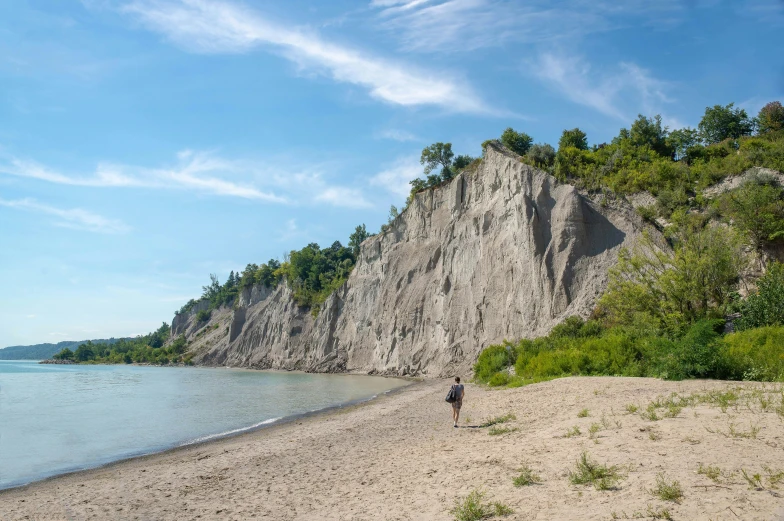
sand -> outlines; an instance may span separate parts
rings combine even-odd
[[[499,501],[515,511],[504,519],[598,519],[654,518],[653,514],[680,520],[784,520],[784,473],[784,423],[775,409],[782,406],[781,385],[703,381],[675,382],[627,378],[568,378],[515,389],[490,390],[467,384],[461,429],[451,427],[449,406],[443,401],[448,381],[421,382],[369,403],[230,438],[61,477],[0,493],[0,520],[215,519],[340,520],[449,520],[454,503],[476,489],[484,492],[488,501]],[[568,474],[584,451],[597,462],[617,466],[622,479],[613,490],[598,490],[590,485],[571,485]],[[656,421],[641,417],[648,404],[660,397],[734,389],[742,398],[722,408],[719,399],[678,409],[658,408]],[[679,483],[684,497],[678,502],[662,500],[651,492],[659,475]],[[517,430],[491,437],[481,421],[511,412],[517,419],[498,426]],[[541,483],[518,488],[511,483],[523,463],[538,473]],[[700,465],[718,467],[721,473],[715,480],[697,472]],[[751,487],[740,472],[760,475],[759,486]],[[625,405],[638,404],[638,412],[628,413]],[[581,434],[564,436],[575,425]],[[577,417],[583,408],[588,410],[587,417]]]

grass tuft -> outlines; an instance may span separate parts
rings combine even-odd
[[[617,483],[623,478],[620,473],[617,466],[610,466],[602,465],[590,459],[588,452],[583,452],[576,465],[575,470],[569,472],[570,483],[577,485],[585,485],[592,484],[598,490],[610,490],[616,488]]]
[[[517,431],[518,429],[516,428],[500,427],[492,426],[488,432],[489,436],[494,436],[501,435]]]
[[[485,501],[483,492],[474,489],[467,497],[462,500],[456,500],[455,505],[450,513],[454,515],[455,521],[477,521],[498,516],[506,516],[512,514],[513,510],[509,507],[499,502],[495,502],[489,503]]]
[[[716,483],[720,483],[721,469],[717,466],[703,466],[701,462],[698,467],[697,474],[704,475]]]
[[[628,403],[625,407],[627,414],[633,414],[637,412],[639,408],[637,404]]]
[[[513,483],[515,487],[519,487],[528,486],[541,482],[540,478],[531,468],[524,464],[520,470],[520,475],[514,478]]]
[[[500,424],[510,422],[508,421],[516,420],[516,416],[511,413],[507,413],[507,414],[489,419],[480,425],[481,428],[490,427]]]
[[[678,481],[674,481],[668,482],[663,474],[661,473],[657,475],[656,482],[657,486],[649,492],[666,501],[673,501],[679,504],[683,496],[683,491]]]
[[[578,412],[577,417],[580,418],[588,417],[589,415],[589,410],[586,408],[585,408]]]

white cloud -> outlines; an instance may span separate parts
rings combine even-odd
[[[27,198],[18,200],[6,200],[0,199],[0,206],[46,214],[56,217],[55,225],[75,229],[110,234],[125,233],[131,228],[119,220],[109,219],[94,213],[79,208],[71,209],[61,209],[40,203],[32,199]]]
[[[406,158],[400,158],[395,164],[373,176],[370,180],[370,184],[374,186],[378,186],[393,194],[398,196],[407,197],[411,190],[410,181],[422,175],[422,166],[414,156]]]
[[[31,178],[58,184],[92,187],[126,187],[180,189],[196,191],[210,194],[281,203],[287,200],[271,192],[262,191],[252,185],[236,183],[218,176],[245,174],[249,166],[203,153],[195,153],[187,151],[178,154],[178,164],[168,168],[150,168],[104,163],[99,164],[93,174],[86,176],[70,176],[52,170],[33,161],[12,157],[4,163],[0,163],[0,173],[21,177]]]
[[[579,57],[570,57],[548,53],[541,53],[536,61],[528,64],[527,72],[550,86],[575,103],[586,106],[617,119],[628,120],[641,111],[649,114],[658,111],[661,105],[671,101],[665,93],[666,82],[653,78],[649,72],[632,63],[621,63],[616,71],[609,73],[595,73],[586,59]]]
[[[320,72],[332,77],[335,81],[359,85],[368,89],[371,96],[389,103],[406,106],[435,105],[462,112],[483,113],[491,110],[466,86],[442,72],[426,72],[391,62],[351,48],[330,43],[308,31],[284,27],[266,20],[255,11],[243,6],[227,2],[209,2],[205,0],[135,0],[122,7],[123,12],[134,16],[149,28],[163,34],[172,41],[190,51],[204,53],[242,53],[261,46],[275,50],[304,69]]]
[[[664,23],[671,25],[680,21],[684,6],[680,0],[660,0],[654,3],[642,0],[610,1],[565,0],[556,4],[545,0],[516,1],[512,0],[372,0],[369,6],[380,9],[378,13],[380,26],[396,36],[404,49],[431,52],[471,51],[480,48],[501,46],[509,42],[536,43],[568,39],[640,23],[656,24],[660,28]]]
[[[353,209],[371,207],[361,189],[333,184],[322,171],[324,167],[320,165],[297,165],[296,159],[279,160],[282,166],[277,166],[268,157],[261,161],[223,158],[212,153],[186,150],[178,153],[176,163],[170,166],[154,168],[106,163],[99,163],[92,174],[79,176],[63,174],[33,161],[10,157],[4,163],[0,155],[0,174],[34,179],[51,183],[74,186],[105,188],[135,188],[165,190],[180,190],[273,203],[299,204],[321,203]]]
[[[375,134],[375,137],[381,139],[388,139],[396,141],[403,142],[417,141],[420,139],[413,134],[407,131],[396,129],[386,129]]]
[[[365,198],[361,190],[344,187],[327,187],[313,199],[316,201],[323,202],[336,206],[359,209],[373,207]]]

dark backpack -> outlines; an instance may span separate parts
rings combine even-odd
[[[457,401],[457,395],[456,390],[454,385],[453,384],[444,400],[448,403],[453,403]]]

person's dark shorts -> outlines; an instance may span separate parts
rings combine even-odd
[[[453,409],[460,410],[462,405],[462,400],[458,400],[452,403],[452,405]]]

